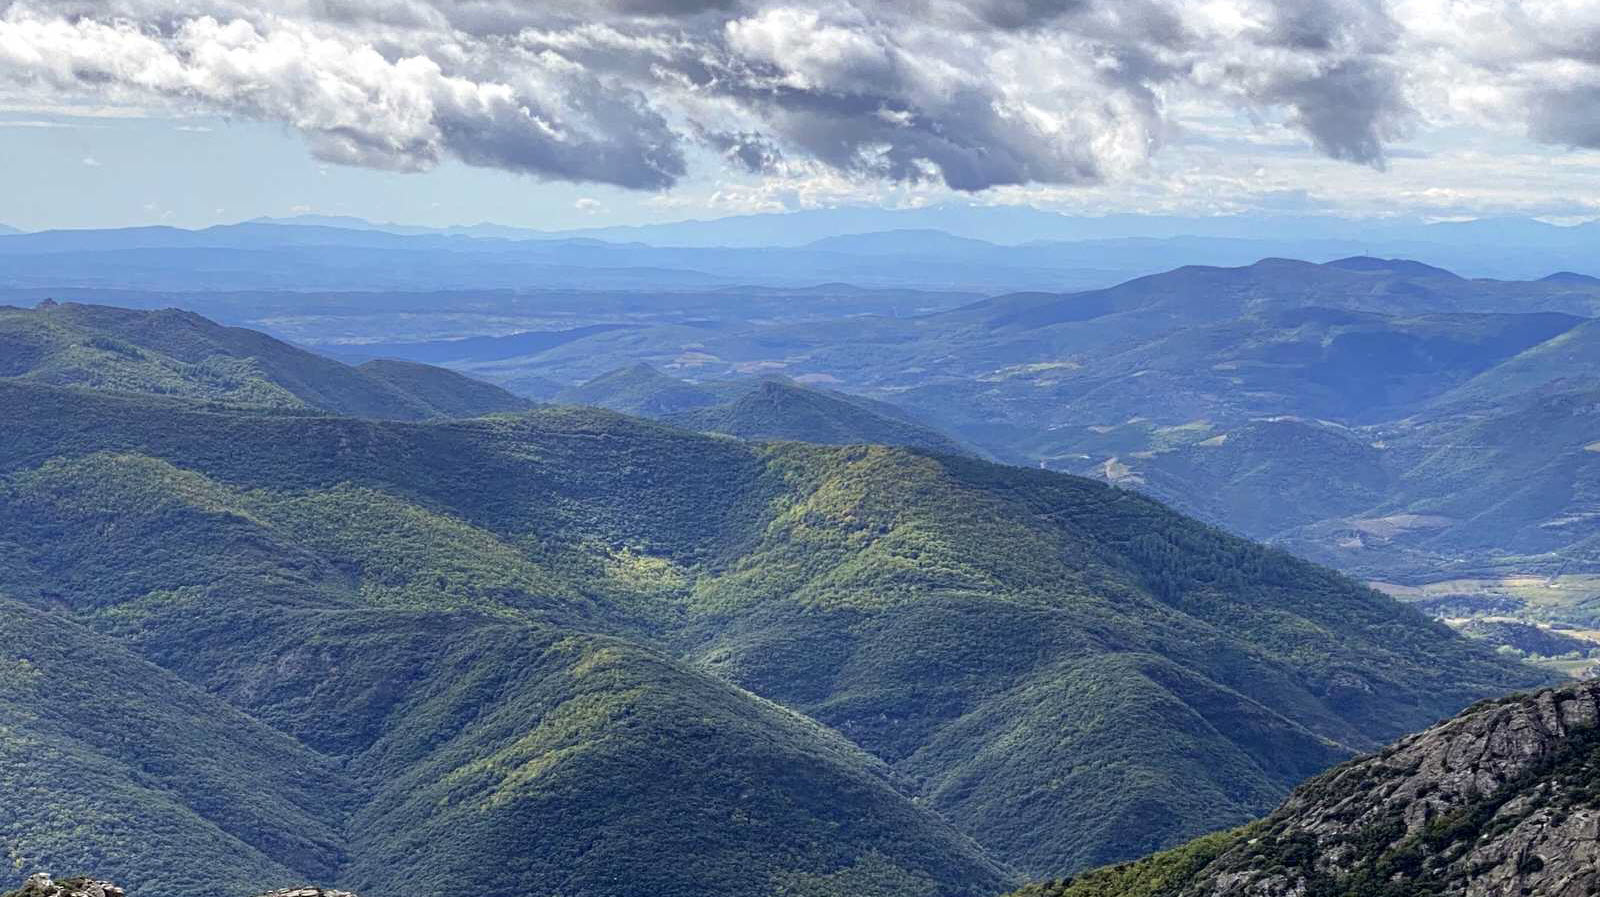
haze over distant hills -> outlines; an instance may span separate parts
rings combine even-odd
[[[939,235],[1007,247],[1041,244],[1061,252],[1070,244],[1149,252],[1146,262],[1160,268],[1190,263],[1239,264],[1249,261],[1234,254],[1254,245],[1257,258],[1272,255],[1322,259],[1377,250],[1422,259],[1474,275],[1532,279],[1563,266],[1553,262],[1571,258],[1579,271],[1588,263],[1585,251],[1600,241],[1600,223],[1555,225],[1528,218],[1502,217],[1443,222],[1414,219],[1357,219],[1328,216],[1255,215],[1179,216],[1122,213],[1102,216],[1077,216],[1021,206],[942,205],[898,210],[854,207],[743,215],[649,225],[538,231],[488,225],[427,229],[325,218],[269,219],[277,223],[348,223],[400,233],[437,233],[518,238],[588,238],[659,246],[745,248],[770,247],[859,250],[859,245],[899,245],[899,252],[931,254],[935,246],[951,246]],[[992,252],[985,260],[994,264],[1004,258]],[[928,236],[920,247],[910,235]]]
[[[925,207],[900,209],[848,206],[813,210],[752,214],[634,226],[612,226],[551,231],[484,224],[438,228],[373,223],[357,218],[312,215],[256,221],[281,224],[304,224],[384,230],[396,233],[439,233],[518,238],[583,237],[658,245],[716,247],[799,246],[839,236],[898,231],[937,231],[964,238],[1002,244],[1134,238],[1165,239],[1184,236],[1232,239],[1367,240],[1386,245],[1397,241],[1416,242],[1577,246],[1591,243],[1600,227],[1593,224],[1560,227],[1528,218],[1500,217],[1454,222],[1428,222],[1417,218],[1362,219],[1320,215],[1240,215],[1184,216],[1130,213],[1084,216],[1013,205],[968,205],[948,203]]]
[[[1561,270],[1585,271],[1597,225],[1559,227],[1523,218],[1435,224],[1319,218],[1109,216],[1104,218],[1073,218],[1026,207],[942,207],[896,211],[835,209],[628,228],[544,232],[485,225],[445,229],[381,224],[336,217],[267,219],[190,231],[161,227],[49,232],[0,236],[0,287],[102,287],[153,290],[544,288],[658,288],[675,290],[739,285],[805,286],[838,281],[868,286],[985,291],[1084,289],[1188,264],[1241,265],[1272,255],[1323,261],[1365,253],[1374,247],[1475,276],[1533,279]]]

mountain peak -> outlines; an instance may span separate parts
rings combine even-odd
[[[1600,278],[1572,271],[1560,271],[1541,278],[1540,282],[1583,286],[1600,286]]]
[[[1354,256],[1327,262],[1324,266],[1353,271],[1377,273],[1385,273],[1416,277],[1444,277],[1457,280],[1463,279],[1453,272],[1417,261],[1405,259],[1385,259],[1368,256]]]

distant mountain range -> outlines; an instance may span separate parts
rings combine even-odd
[[[1570,258],[1578,271],[1590,262],[1583,252],[1600,241],[1600,221],[1564,227],[1526,218],[1504,217],[1433,223],[1415,219],[1353,219],[1330,216],[1179,216],[1124,214],[1076,216],[1019,206],[941,205],[914,209],[841,208],[745,215],[647,225],[540,231],[484,224],[469,227],[431,228],[374,224],[356,219],[316,217],[259,220],[282,224],[307,224],[387,230],[396,233],[424,233],[521,239],[584,238],[659,246],[714,248],[808,248],[857,252],[853,239],[901,253],[928,254],[934,245],[949,248],[967,240],[1005,246],[1073,243],[1190,252],[1186,257],[1163,256],[1166,268],[1188,263],[1239,264],[1273,254],[1302,258],[1326,258],[1377,251],[1417,258],[1474,275],[1530,279],[1564,266],[1550,263]],[[1253,258],[1239,258],[1228,248],[1254,245],[1260,250]]]
[[[1182,216],[1124,213],[1099,216],[1070,215],[1027,206],[945,204],[905,209],[850,207],[745,215],[634,226],[610,226],[549,231],[485,224],[437,228],[372,223],[358,218],[318,216],[255,220],[266,223],[350,227],[411,234],[447,234],[522,239],[583,237],[666,246],[733,247],[796,247],[835,237],[898,231],[938,231],[952,236],[1001,244],[1188,237],[1247,240],[1352,241],[1575,247],[1594,244],[1600,225],[1557,226],[1527,218],[1503,217],[1432,223],[1417,219],[1356,219],[1331,216],[1243,215],[1225,216]]]
[[[193,231],[161,227],[41,232],[0,237],[0,287],[168,290],[366,290],[478,288],[691,289],[741,285],[808,286],[835,281],[867,286],[989,292],[1085,289],[1189,264],[1243,265],[1272,255],[1325,261],[1377,250],[1482,277],[1533,279],[1559,271],[1585,272],[1600,225],[1558,227],[1520,218],[1446,224],[1359,222],[1342,219],[1071,218],[1030,209],[945,207],[889,212],[844,209],[653,226],[548,233],[490,226],[430,229],[335,218],[266,219]],[[1040,226],[1018,231],[1022,221]]]

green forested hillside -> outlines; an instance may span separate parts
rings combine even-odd
[[[1332,573],[1185,520],[1147,499],[1094,481],[905,449],[736,443],[593,410],[564,408],[472,421],[414,424],[218,408],[6,381],[0,393],[16,424],[0,430],[0,591],[116,640],[316,752],[343,761],[360,797],[343,829],[338,881],[406,893],[400,882],[494,868],[486,893],[603,894],[622,868],[666,894],[852,893],[869,883],[888,893],[976,893],[1002,885],[1002,867],[1041,876],[1135,855],[1265,812],[1293,783],[1341,758],[1540,676]],[[644,870],[638,856],[686,855],[743,859]],[[581,843],[549,834],[581,820]]]
[[[496,387],[441,368],[401,362],[371,362],[356,368],[304,351],[253,330],[225,327],[194,314],[173,309],[145,311],[75,303],[43,304],[34,310],[0,306],[0,377],[124,392],[211,399],[238,404],[311,409],[369,417],[411,419],[477,415],[526,409],[530,404]]]
[[[305,876],[333,877],[344,860],[342,822],[354,806],[355,787],[339,764],[81,626],[55,615],[0,597],[0,794],[0,839],[12,870],[96,869],[140,884],[140,894],[248,894],[267,886],[295,883]]]

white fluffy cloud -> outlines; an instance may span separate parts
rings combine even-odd
[[[281,123],[303,134],[313,154],[332,163],[422,171],[448,158],[547,178],[651,189],[672,186],[686,174],[689,145],[703,145],[741,171],[821,168],[849,178],[908,183],[934,181],[962,191],[1023,184],[1086,184],[1137,176],[1184,125],[1183,109],[1238,110],[1299,131],[1311,153],[1383,167],[1392,143],[1415,129],[1441,125],[1520,129],[1537,141],[1600,148],[1600,8],[1590,0],[675,0],[256,0],[0,0],[0,91],[31,101],[193,110]]]

